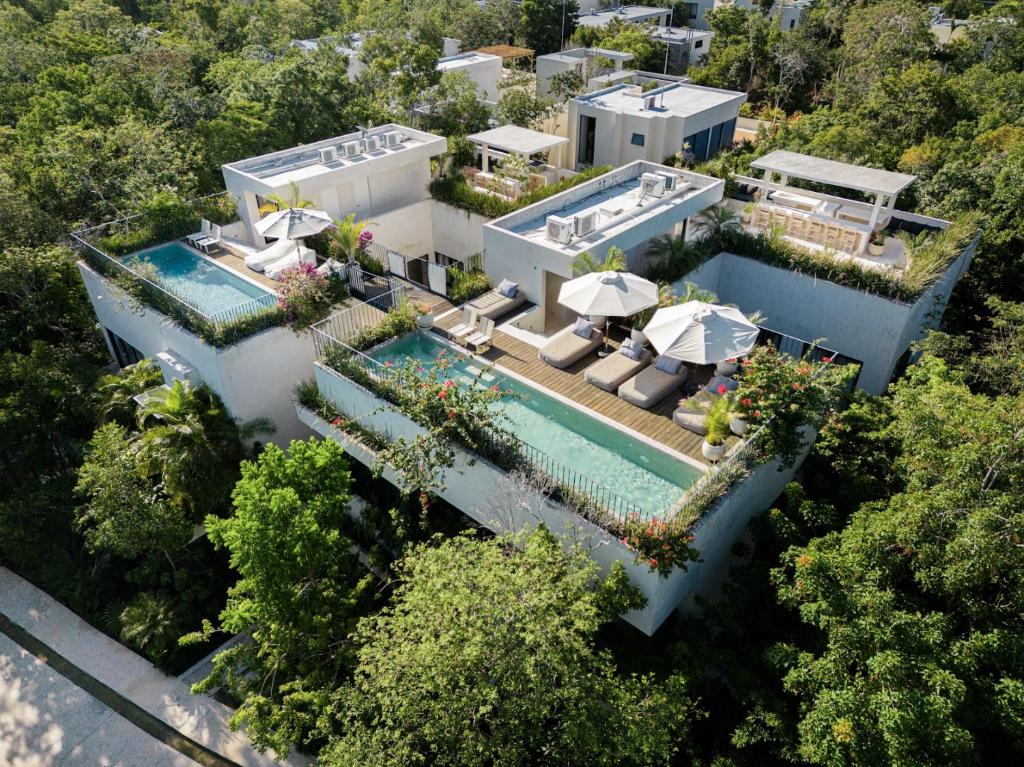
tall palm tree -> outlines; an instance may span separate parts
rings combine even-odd
[[[259,208],[260,215],[263,216],[282,210],[292,208],[306,209],[314,207],[315,203],[312,201],[301,197],[299,187],[295,182],[291,182],[290,187],[291,194],[287,197],[275,193],[265,196],[265,202]]]
[[[144,359],[139,362],[123,369],[117,373],[101,376],[96,387],[96,399],[98,416],[101,423],[116,422],[126,427],[130,427],[135,417],[137,406],[134,397],[160,384],[163,379],[159,368],[149,359]]]
[[[699,231],[703,232],[705,237],[721,248],[726,234],[739,230],[740,226],[739,216],[733,211],[723,206],[716,205],[706,209],[696,217],[696,223]]]
[[[572,269],[574,276],[581,276],[592,272],[613,271],[627,271],[628,267],[626,257],[623,251],[613,245],[603,260],[599,261],[589,252],[583,252],[574,260]]]
[[[334,227],[329,230],[330,235],[337,247],[345,257],[348,262],[354,262],[359,243],[359,237],[365,227],[372,222],[365,220],[356,221],[356,213],[349,213],[342,221],[335,221]]]

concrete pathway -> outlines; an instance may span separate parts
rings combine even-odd
[[[56,767],[60,765],[107,765],[114,767],[145,765],[156,767],[196,767],[196,762],[138,728],[6,636],[0,633],[0,764],[10,767]]]
[[[0,567],[0,614],[67,661],[72,666],[114,693],[213,754],[243,767],[269,767],[280,764],[271,753],[260,754],[252,746],[244,732],[232,732],[226,723],[232,712],[228,707],[206,696],[192,695],[186,682],[165,675],[146,660],[94,628],[47,594],[5,568]],[[304,756],[293,754],[283,763],[300,767],[311,763]],[[6,763],[0,753],[0,764]]]

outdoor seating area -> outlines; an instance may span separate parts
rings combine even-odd
[[[479,167],[465,168],[463,172],[469,185],[478,190],[514,199],[525,193],[558,181],[572,172],[561,169],[563,147],[568,144],[568,139],[513,125],[505,125],[468,136],[468,140],[477,146],[480,158]],[[492,159],[501,165],[496,172],[492,172]]]

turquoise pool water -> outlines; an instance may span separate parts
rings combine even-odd
[[[207,260],[180,242],[171,242],[125,257],[125,263],[129,265],[141,262],[147,262],[153,265],[159,274],[161,285],[210,317],[227,314],[238,310],[255,299],[263,299],[260,304],[273,305],[274,300],[271,292]],[[261,307],[253,306],[253,310]]]
[[[648,513],[658,513],[674,503],[701,474],[699,470],[656,449],[583,412],[495,370],[486,370],[474,359],[466,357],[454,365],[460,384],[471,385],[477,382],[488,387],[496,384],[515,395],[496,404],[508,418],[507,425],[522,441],[589,478]],[[441,350],[451,348],[426,333],[412,333],[378,348],[370,354],[377,361],[399,364],[410,358],[430,363]]]

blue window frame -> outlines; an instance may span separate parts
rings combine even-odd
[[[645,144],[645,135],[641,133],[637,133],[633,132],[631,138],[631,144],[637,146],[643,147]]]

